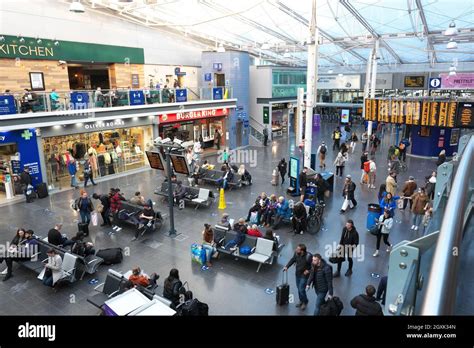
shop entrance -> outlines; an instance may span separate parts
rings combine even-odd
[[[18,149],[17,148],[17,144],[14,143],[10,144],[2,144],[0,147],[0,201],[7,198],[7,190],[9,190],[9,195],[10,197],[15,194],[20,194],[22,190],[21,189],[21,185],[19,181],[19,176],[18,176],[20,168],[19,167],[19,161],[15,161]]]
[[[68,71],[70,87],[71,90],[78,90],[82,89],[89,90],[94,90],[99,87],[103,89],[110,89],[109,74],[109,68],[107,65],[91,64],[87,65],[75,64],[69,64],[68,67]]]
[[[218,87],[225,87],[225,74],[219,73],[215,73],[214,76],[215,86]]]
[[[236,147],[238,147],[242,146],[242,140],[243,122],[240,120],[238,120],[236,124]]]

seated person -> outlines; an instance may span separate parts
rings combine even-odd
[[[244,164],[241,164],[237,172],[240,177],[242,182],[246,182],[249,185],[253,184],[252,183],[252,178],[250,174],[246,169]]]
[[[218,186],[223,188],[224,190],[227,189],[228,185],[228,182],[232,181],[234,175],[232,171],[228,166],[227,169],[223,174],[222,177],[217,180],[217,182]]]
[[[137,239],[140,232],[146,230],[146,227],[151,227],[152,225],[153,220],[155,217],[155,213],[153,209],[149,203],[145,203],[144,208],[140,215],[138,217],[138,228],[133,239],[131,240],[135,240]]]
[[[202,233],[203,237],[203,239],[202,246],[205,251],[206,255],[206,264],[208,267],[212,267],[212,263],[210,261],[212,258],[217,252],[217,250],[215,246],[214,237],[214,233],[210,225],[208,224],[204,224],[205,228]]]
[[[130,275],[128,280],[134,284],[135,286],[139,285],[144,287],[148,287],[150,285],[156,285],[156,281],[159,279],[159,275],[155,273],[151,274],[150,278],[147,274],[146,274],[141,271],[140,267],[137,266],[132,269],[132,274]]]
[[[205,160],[202,165],[201,168],[205,170],[212,170],[214,169],[214,165],[210,164],[209,164],[207,160]]]
[[[174,191],[173,193],[174,201],[175,199],[175,204],[179,205],[181,200],[185,197],[186,193],[186,188],[183,186],[181,181],[178,181]],[[182,209],[180,206],[179,209]]]
[[[271,194],[269,202],[268,205],[262,216],[262,222],[264,227],[268,227],[271,225],[272,219],[276,212],[278,202],[275,194]]]
[[[199,184],[199,179],[203,178],[205,175],[205,169],[202,168],[202,166],[196,165],[194,168],[194,170],[191,176],[194,180],[194,184],[197,185]]]
[[[303,234],[304,231],[306,231],[307,219],[307,214],[306,209],[303,203],[301,202],[297,202],[293,208],[293,214],[292,218],[293,232],[296,234]]]
[[[287,200],[282,196],[280,196],[278,200],[277,208],[276,210],[273,228],[277,229],[282,220],[288,220],[290,219],[292,214],[291,209]]]
[[[263,237],[262,233],[261,233],[256,224],[253,224],[250,229],[247,230],[247,234],[250,236],[261,237]]]
[[[267,229],[263,238],[266,239],[275,241],[274,242],[273,251],[278,251],[279,241],[277,237],[273,232],[271,229]]]
[[[169,276],[165,279],[164,284],[163,297],[164,297],[172,302],[171,308],[172,306],[173,310],[179,304],[180,300],[180,296],[184,291],[183,284],[180,280],[179,275],[179,271],[174,268],[170,270]]]
[[[254,212],[257,212],[257,219],[256,223],[260,225],[261,216],[266,210],[267,207],[269,203],[269,200],[265,192],[262,192],[260,196],[257,197],[254,204],[249,210],[248,215],[246,221],[250,221],[251,214]]]
[[[1,274],[5,274],[3,281],[9,280],[12,276],[13,265],[13,261],[19,261],[28,260],[28,258],[23,258],[22,252],[24,245],[23,245],[26,240],[25,233],[27,232],[21,228],[17,230],[15,237],[11,241],[9,249],[5,252],[4,248],[0,256],[0,263],[5,262],[7,266],[6,270]]]
[[[229,214],[225,213],[223,213],[222,217],[219,223],[217,224],[218,226],[223,228],[229,230],[231,229],[231,225],[230,221]]]
[[[92,242],[85,242],[84,239],[85,236],[83,232],[77,232],[76,236],[71,239],[72,240],[73,244],[71,248],[71,252],[80,256],[86,257],[90,255],[94,255],[95,254],[95,250]]]
[[[224,247],[224,249],[234,251],[241,246],[245,239],[247,232],[247,227],[245,224],[245,220],[241,217],[238,222],[234,226],[234,230],[238,233],[235,239],[228,241]]]
[[[65,247],[73,244],[74,242],[61,234],[60,231],[62,227],[62,224],[59,224],[55,225],[55,228],[49,230],[48,235],[48,243],[49,243],[56,246],[61,246]]]
[[[130,203],[137,205],[145,206],[145,200],[144,195],[143,197],[139,191],[137,191],[134,196],[130,199]]]
[[[60,255],[58,255],[55,249],[51,249],[47,251],[48,258],[44,261],[45,263],[44,268],[39,277],[42,281],[45,286],[53,287],[59,279],[61,279],[63,273],[62,266],[62,259]]]

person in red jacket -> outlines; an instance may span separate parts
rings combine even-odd
[[[258,227],[255,223],[251,228],[247,230],[247,234],[250,236],[261,237],[263,237],[263,235],[258,228]]]
[[[131,281],[135,286],[138,285],[145,287],[146,287],[152,284],[156,286],[156,282],[159,277],[156,273],[154,273],[149,277],[141,271],[140,267],[137,266],[132,269],[132,275],[129,276],[129,281]]]

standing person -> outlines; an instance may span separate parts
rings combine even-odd
[[[376,187],[375,185],[376,173],[377,168],[375,163],[373,159],[370,159],[369,162],[369,167],[368,178],[369,176],[368,184],[368,188],[373,189],[377,188]]]
[[[93,185],[93,186],[98,185],[94,182],[93,177],[93,172],[91,164],[90,159],[87,159],[84,164],[84,170],[83,168],[84,178],[84,188],[86,187],[89,180],[90,180]]]
[[[219,129],[217,129],[215,130],[215,134],[214,136],[216,140],[216,146],[217,150],[220,150],[221,138],[222,136],[220,132],[219,133]]]
[[[76,177],[77,171],[77,164],[74,158],[70,157],[70,159],[67,165],[69,174],[70,174],[71,178],[71,187],[74,187],[75,189],[79,188]]]
[[[366,152],[368,139],[368,135],[367,131],[364,131],[364,132],[361,137],[362,145],[362,151],[365,152]]]
[[[394,196],[396,192],[397,187],[397,183],[395,179],[396,175],[396,173],[394,172],[390,172],[386,179],[386,192],[388,192],[392,194]]]
[[[424,188],[419,188],[418,191],[411,196],[413,203],[412,209],[413,217],[411,229],[417,231],[422,221],[423,216],[425,213],[425,207],[429,202],[429,198],[426,193]]]
[[[393,226],[393,218],[389,209],[385,208],[383,214],[379,217],[378,226],[378,232],[376,236],[377,239],[376,244],[376,250],[373,255],[375,257],[379,256],[380,242],[383,236],[384,243],[387,247],[386,252],[390,252],[392,246],[388,240],[389,234]]]
[[[100,212],[101,216],[102,216],[103,222],[100,226],[112,226],[110,219],[110,200],[108,196],[106,195],[94,193],[93,196],[92,194],[93,199],[99,200],[102,206],[102,207],[99,212]]]
[[[355,199],[355,191],[356,187],[355,183],[351,180],[351,176],[347,174],[345,181],[343,189],[344,204],[340,212],[344,214],[347,208],[350,204],[351,202],[352,206],[351,209],[353,209],[357,206],[357,202]]]
[[[341,178],[343,175],[343,174],[345,163],[348,159],[348,155],[347,153],[342,151],[342,148],[341,151],[339,151],[337,156],[334,162],[334,164],[336,167],[336,177],[338,174]]]
[[[362,173],[360,181],[361,184],[364,184],[364,176],[366,175],[368,176],[369,171],[370,173],[370,164],[365,165],[367,164],[365,163],[368,162],[368,152],[364,151],[361,156],[360,159],[361,165],[360,167],[362,171]],[[369,181],[368,179],[367,181]]]
[[[340,146],[341,131],[340,131],[339,127],[336,127],[332,134],[333,144],[333,152],[335,149],[339,150]]]
[[[317,173],[315,177],[315,182],[317,190],[316,193],[318,203],[323,204],[325,200],[324,197],[326,193],[329,189],[329,187],[328,183],[324,180],[320,173]]]
[[[426,194],[433,200],[434,199],[435,189],[437,179],[436,178],[437,174],[436,171],[433,171],[431,175],[432,176],[426,177],[427,181],[425,187]]]
[[[282,182],[281,184],[282,186],[285,180],[285,176],[287,171],[287,164],[285,160],[285,158],[282,158],[278,165],[278,170],[282,179]]]
[[[300,301],[296,306],[302,310],[306,309],[308,303],[308,299],[306,293],[306,287],[310,273],[312,260],[312,255],[308,252],[305,244],[299,244],[296,249],[294,254],[287,264],[283,269],[285,273],[288,269],[288,268],[295,264],[295,271],[296,283],[298,291],[299,301]]]
[[[398,146],[399,152],[399,159],[401,162],[405,162],[406,158],[406,146],[404,142],[402,141],[401,141]]]
[[[403,188],[402,187],[403,199],[403,206],[402,210],[405,210],[408,204],[408,201],[410,201],[410,209],[412,209],[413,203],[413,201],[409,198],[413,195],[417,188],[417,185],[413,176],[409,176],[409,180],[405,182]]]
[[[268,146],[267,145],[269,134],[269,132],[267,127],[266,124],[263,130],[264,142],[264,146]]]
[[[301,196],[300,199],[303,203],[304,199],[307,186],[307,172],[308,168],[306,167],[304,167],[302,171],[299,175],[299,180],[300,192]]]
[[[380,141],[376,134],[372,134],[370,138],[370,154],[372,158],[375,158],[375,154],[380,143]]]
[[[437,166],[439,166],[444,163],[446,162],[446,152],[443,148],[439,154],[438,159],[436,163]]]
[[[31,203],[32,201],[31,197],[27,194],[29,185],[30,186],[32,186],[32,178],[29,172],[29,168],[25,166],[23,171],[20,175],[20,182],[22,186],[22,189],[24,193],[26,199],[26,203]]]
[[[380,201],[384,198],[387,193],[386,188],[386,184],[381,184],[379,188],[379,191],[377,195],[378,201]]]
[[[381,199],[379,204],[380,204],[381,209],[382,213],[385,210],[389,210],[390,215],[393,217],[396,210],[397,205],[396,201],[401,198],[398,196],[394,196],[389,192],[387,192],[385,196]]]
[[[383,312],[380,304],[376,302],[376,298],[374,296],[376,292],[375,287],[369,284],[366,288],[366,294],[361,294],[355,297],[351,301],[351,306],[356,309],[355,316],[383,316]]]
[[[338,257],[337,270],[333,277],[339,277],[342,266],[342,264],[345,260],[346,256],[349,264],[349,268],[345,274],[346,278],[352,274],[353,262],[353,253],[359,243],[359,235],[354,225],[353,220],[347,220],[346,224],[342,231],[341,237],[339,242],[338,253]]]
[[[316,303],[315,307],[314,316],[318,316],[319,314],[321,305],[325,302],[326,295],[329,295],[327,299],[331,299],[333,295],[333,286],[332,282],[333,278],[333,272],[332,267],[324,260],[320,254],[314,254],[312,260],[311,269],[306,288],[307,291],[312,285],[315,290],[316,296]]]
[[[327,151],[327,147],[324,141],[323,141],[317,150],[317,154],[319,155],[320,164],[319,166],[321,169],[322,170],[326,168],[325,161]]]
[[[303,234],[307,229],[307,215],[306,208],[303,202],[298,202],[294,205],[293,210],[293,215],[291,219],[294,234]]]
[[[89,224],[91,220],[91,213],[94,209],[91,199],[88,196],[87,192],[84,190],[81,191],[81,196],[76,200],[76,204],[77,210],[79,210],[81,218],[81,222],[84,223]]]
[[[350,139],[351,141],[350,145],[351,151],[351,153],[354,153],[356,145],[357,141],[358,143],[358,138],[355,132],[353,132]]]

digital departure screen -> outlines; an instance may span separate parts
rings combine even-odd
[[[473,103],[464,102],[460,102],[458,106],[457,115],[457,124],[459,127],[466,128],[474,128],[473,117]]]
[[[189,175],[189,170],[186,162],[186,158],[184,156],[171,154],[170,157],[171,162],[173,166],[175,172],[180,174]]]
[[[164,170],[164,167],[160,152],[156,152],[146,151],[146,154],[151,168],[159,170]]]

